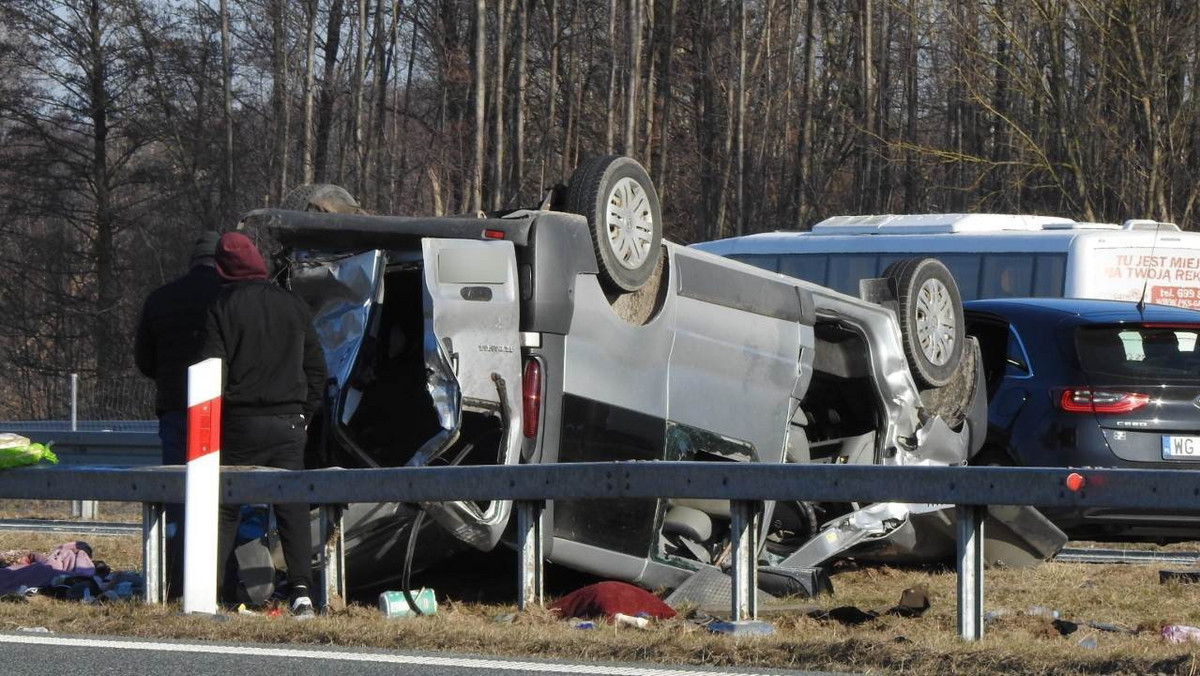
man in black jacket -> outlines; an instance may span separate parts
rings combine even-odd
[[[268,282],[266,265],[250,238],[236,231],[221,236],[215,255],[216,269],[224,285],[207,318],[207,338],[202,356],[224,360],[225,381],[222,405],[221,465],[253,465],[289,469],[303,469],[307,425],[319,407],[325,376],[324,358],[307,304],[288,291]],[[275,504],[274,508],[291,590],[290,610],[299,617],[312,617],[313,609],[308,593],[311,582],[311,540],[309,506],[305,503]],[[232,602],[231,587],[223,577],[233,548],[240,507],[222,504],[220,510],[218,545],[218,586]]]
[[[219,235],[212,230],[201,234],[194,244],[189,271],[183,276],[156,289],[145,300],[135,339],[135,363],[142,373],[156,381],[156,411],[159,418],[159,435],[162,445],[162,464],[167,465],[183,465],[186,461],[187,368],[199,360],[204,341],[207,310],[222,288],[213,262]],[[167,598],[178,598],[182,592],[183,509],[181,504],[168,504],[166,510],[167,532]]]

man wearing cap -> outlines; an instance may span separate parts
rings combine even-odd
[[[324,359],[308,307],[299,297],[267,281],[267,266],[251,240],[239,232],[222,234],[215,253],[216,270],[222,282],[222,291],[207,313],[207,338],[201,355],[223,359],[225,373],[222,412],[221,464],[226,465],[254,465],[296,470],[303,469],[307,425],[319,407],[325,376]],[[278,529],[288,573],[291,613],[300,617],[311,617],[314,611],[308,593],[311,582],[311,541],[309,507],[306,503],[274,504]],[[224,580],[225,568],[232,553],[240,506],[221,504],[218,539],[218,587],[232,603],[232,580]]]
[[[159,435],[162,446],[162,464],[183,465],[186,459],[187,368],[200,360],[200,353],[204,343],[207,309],[220,291],[220,281],[215,268],[214,257],[219,236],[215,231],[205,231],[194,243],[189,270],[186,274],[154,290],[145,301],[135,337],[135,362],[139,370],[156,382],[156,411],[159,418]],[[183,509],[180,504],[169,504],[166,509],[167,531],[167,590],[169,598],[176,598],[182,594]]]

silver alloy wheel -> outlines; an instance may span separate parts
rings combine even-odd
[[[636,269],[644,263],[650,255],[654,229],[653,216],[649,201],[641,185],[632,178],[625,177],[618,180],[609,194],[606,208],[605,221],[609,243],[618,263],[623,267],[631,270]]]
[[[955,317],[953,300],[949,291],[943,283],[937,279],[928,279],[921,286],[917,295],[915,311],[916,329],[916,336],[922,352],[934,365],[941,366],[947,363],[953,354],[955,345]]]

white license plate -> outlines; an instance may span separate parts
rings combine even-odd
[[[1193,460],[1200,461],[1200,436],[1162,435],[1162,458],[1170,460]]]

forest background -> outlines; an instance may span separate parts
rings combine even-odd
[[[988,211],[1053,214],[1100,222],[1149,217],[1193,228],[1200,194],[1200,3],[1190,0],[290,0],[0,0],[0,413],[0,419],[66,418],[70,372],[81,376],[80,417],[152,417],[151,384],[132,371],[132,335],[146,292],[183,272],[193,238],[203,229],[229,230],[245,210],[273,204],[299,183],[332,182],[346,186],[371,211],[401,214],[467,213],[533,205],[588,154],[627,153],[646,165],[663,198],[666,236],[685,243],[767,230],[800,229],[835,214]]]

